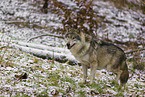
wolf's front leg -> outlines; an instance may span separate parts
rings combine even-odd
[[[91,69],[90,78],[90,84],[93,84],[94,83],[95,75],[97,67],[97,63],[95,62],[94,61],[91,65]]]
[[[87,69],[88,69],[87,65],[82,64],[83,75],[83,79],[82,83],[86,83],[87,75]]]

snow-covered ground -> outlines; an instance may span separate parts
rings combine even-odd
[[[81,96],[85,95],[86,96],[119,96],[139,96],[143,97],[145,92],[145,72],[142,72],[137,70],[133,70],[132,65],[133,64],[128,62],[130,74],[130,77],[127,84],[125,85],[126,87],[119,91],[118,90],[118,85],[113,84],[112,82],[114,79],[115,75],[111,75],[113,74],[104,70],[97,70],[96,78],[95,79],[96,83],[92,84],[94,85],[89,85],[88,83],[84,84],[79,83],[82,79],[82,73],[81,66],[77,65],[73,66],[69,65],[66,63],[59,63],[55,61],[49,60],[45,60],[23,52],[8,47],[7,49],[3,48],[0,53],[1,57],[0,80],[0,96],[6,96],[10,97],[17,96],[23,96],[25,95],[33,97],[36,96],[71,96],[75,97],[80,95]],[[27,79],[21,79],[15,76],[22,75],[25,73],[28,75]],[[3,43],[3,45],[7,46],[8,44]],[[89,83],[89,78],[88,81]]]

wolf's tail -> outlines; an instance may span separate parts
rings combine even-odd
[[[127,83],[129,76],[128,68],[127,70],[126,68],[125,71],[124,69],[120,76],[120,81],[122,85],[126,83]]]

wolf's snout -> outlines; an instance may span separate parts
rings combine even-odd
[[[76,43],[72,44],[68,43],[66,44],[68,49],[71,49],[75,44]]]
[[[70,43],[67,43],[66,45],[69,50],[70,47]]]

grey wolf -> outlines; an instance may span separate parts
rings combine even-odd
[[[67,33],[65,36],[65,37],[67,41],[67,47],[77,60],[82,64],[83,76],[83,81],[81,82],[85,83],[86,82],[87,74],[87,70],[89,66],[91,70],[90,75],[90,84],[94,83],[94,81],[96,70],[103,69],[107,69],[107,70],[112,72],[117,73],[117,75],[115,79],[115,82],[118,82],[119,78],[120,80],[121,85],[124,85],[127,81],[129,77],[128,67],[127,66],[126,62],[126,58],[125,54],[123,50],[117,46],[113,44],[109,43],[96,39],[91,36],[87,34],[81,33],[82,34],[71,33]]]

